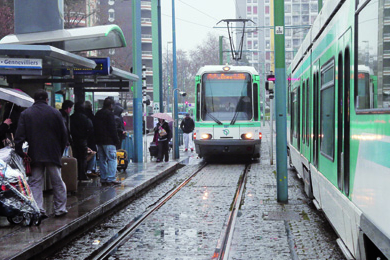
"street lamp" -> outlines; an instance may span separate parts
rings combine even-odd
[[[179,94],[183,97],[187,96],[186,95],[186,93],[177,88],[172,90],[172,96],[174,97],[173,104],[173,120],[174,118],[173,127],[173,135],[172,133],[173,141],[173,159],[178,159],[180,158],[179,151],[178,142],[177,138],[178,138],[177,134],[178,128],[178,118],[177,114],[175,110],[175,105],[177,102],[176,97],[174,92],[179,90]]]

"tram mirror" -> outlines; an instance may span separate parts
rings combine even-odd
[[[242,100],[244,103],[248,103],[252,101],[251,100],[248,96],[246,96],[242,98]]]
[[[273,91],[274,89],[274,82],[272,81],[268,81],[268,89],[269,91]]]

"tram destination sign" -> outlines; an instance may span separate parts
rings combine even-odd
[[[73,70],[73,74],[76,75],[109,75],[111,66],[110,65],[110,59],[111,58],[108,57],[104,58],[88,58],[91,60],[95,61],[96,65],[97,64],[95,68],[91,69],[87,68],[80,68],[74,67]],[[69,75],[71,70],[69,67],[68,69],[64,69],[62,72],[63,75]]]
[[[207,80],[245,80],[247,74],[243,73],[209,73],[211,74],[207,74]]]
[[[42,69],[42,59],[22,58],[0,58],[0,69]]]

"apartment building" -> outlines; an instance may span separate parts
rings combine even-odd
[[[237,0],[236,11],[236,18],[251,19],[254,23],[247,23],[246,33],[243,48],[243,55],[246,61],[253,66],[262,74],[268,74],[274,70],[274,46],[273,37],[271,29],[273,25],[273,0]],[[291,62],[295,53],[299,48],[307,32],[317,16],[318,10],[318,0],[284,0],[285,16],[285,48],[286,68]]]

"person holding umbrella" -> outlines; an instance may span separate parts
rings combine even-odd
[[[9,132],[12,122],[13,121],[9,118],[8,118],[4,120],[4,121],[0,126],[0,139],[4,141],[0,143],[0,148],[2,148],[6,146],[6,142],[7,136],[6,134]],[[0,103],[0,110],[2,106]]]
[[[154,129],[155,134],[155,138],[157,142],[158,150],[157,162],[162,162],[164,156],[165,162],[169,162],[169,142],[172,136],[171,131],[171,130],[168,124],[164,119],[160,118],[158,118],[158,122],[159,121]]]
[[[3,118],[8,117],[4,121],[0,126],[0,140],[5,140],[0,144],[0,148],[10,144],[14,140],[9,140],[6,133],[15,133],[22,107],[29,107],[34,104],[34,100],[29,95],[18,89],[4,88],[0,88],[0,99],[11,103],[8,103],[3,114]],[[2,107],[2,103],[0,103],[0,110]]]

